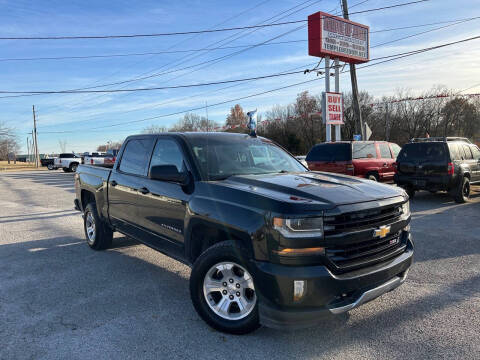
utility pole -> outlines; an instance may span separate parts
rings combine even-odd
[[[208,111],[208,105],[206,100],[205,102],[205,106],[206,116],[206,120],[207,132],[209,132],[209,126]]]
[[[38,149],[37,128],[36,130],[36,119],[35,108],[33,104],[32,107],[33,116],[34,128],[34,137],[35,155],[35,165],[38,169],[40,162],[40,161]]]
[[[356,72],[356,68],[355,64],[350,63],[350,73],[352,89],[352,96],[353,108],[356,120],[357,120],[356,124],[356,128],[360,125],[360,133],[362,136],[362,140],[366,140],[365,129],[363,125],[358,95],[358,88]],[[345,19],[349,20],[348,7],[347,0],[342,0],[343,14]]]
[[[30,153],[29,140],[28,135],[26,140],[27,150],[27,158],[26,162],[29,163],[30,161]]]
[[[389,141],[390,133],[390,124],[389,117],[388,106],[388,102],[386,102],[385,105],[385,126],[386,132],[385,137],[386,141]]]

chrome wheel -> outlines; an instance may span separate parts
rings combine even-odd
[[[207,303],[212,311],[217,315],[228,320],[238,320],[244,318],[250,314],[256,305],[256,296],[252,277],[244,267],[232,262],[221,262],[211,267],[205,276],[203,284],[203,292]]]
[[[75,164],[71,166],[71,170],[72,172],[76,172],[77,168],[77,165]]]
[[[86,216],[85,225],[88,243],[92,246],[95,241],[96,229],[95,224],[95,220],[92,214],[93,213],[88,212]]]

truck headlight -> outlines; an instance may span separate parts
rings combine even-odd
[[[409,201],[406,201],[406,202],[402,204],[402,213],[407,216],[411,214],[410,213]]]
[[[323,221],[322,217],[296,218],[281,218],[275,217],[273,220],[273,225],[274,229],[280,232],[283,236],[288,238],[303,237],[323,237]]]

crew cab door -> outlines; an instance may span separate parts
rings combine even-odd
[[[142,138],[136,137],[129,140],[125,145],[120,161],[110,175],[108,187],[109,215],[112,224],[122,232],[137,238],[140,234],[137,224],[138,214],[137,204],[139,200],[138,189],[143,187],[147,178],[148,167],[154,143],[154,137],[148,137]]]
[[[186,209],[190,196],[180,184],[176,183],[147,178],[144,183],[144,187],[139,190],[139,199],[137,203],[138,215],[138,224],[142,230],[142,241],[157,249],[175,257],[183,257],[184,253],[184,228]],[[176,166],[178,171],[182,172],[187,170],[187,162],[181,144],[171,137],[161,135],[158,139],[154,148],[149,169],[157,165],[172,165]]]

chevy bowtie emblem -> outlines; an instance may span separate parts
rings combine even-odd
[[[374,236],[377,237],[383,238],[387,236],[390,232],[390,226],[382,226],[379,228],[374,230]]]

